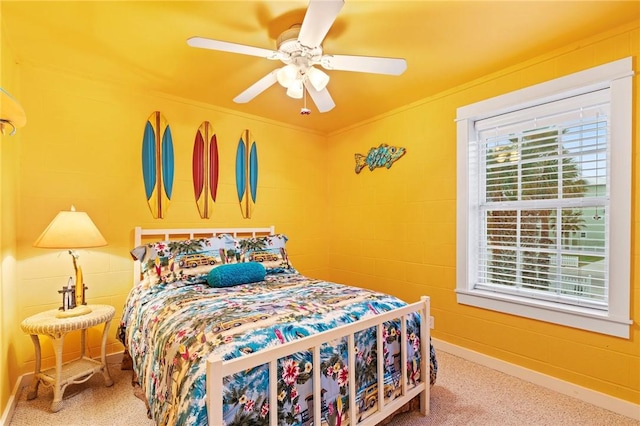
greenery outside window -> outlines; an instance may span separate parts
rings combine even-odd
[[[458,256],[457,296],[461,303],[622,337],[629,337],[631,159],[631,59],[627,58],[618,61],[458,109]]]

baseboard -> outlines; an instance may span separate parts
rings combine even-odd
[[[576,398],[591,404],[636,420],[640,420],[640,406],[627,401],[586,388],[504,361],[434,338],[432,340],[435,350],[440,350],[478,364],[524,380],[562,394]]]
[[[30,385],[34,374],[33,372],[31,373],[27,373],[19,376],[8,400],[7,405],[0,418],[0,426],[4,426],[9,424],[13,416],[19,397],[20,390]],[[107,364],[117,364],[122,362],[123,351],[112,353],[107,355]]]
[[[8,425],[13,416],[14,411],[17,404],[17,396],[19,391],[22,387],[22,381],[23,375],[18,378],[10,396],[9,397],[7,404],[0,418],[0,425],[3,426]]]

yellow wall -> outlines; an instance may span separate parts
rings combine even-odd
[[[385,116],[328,137],[181,99],[143,92],[135,87],[119,87],[74,74],[32,64],[19,64],[13,73],[20,82],[19,96],[30,120],[17,139],[2,137],[1,248],[3,264],[15,254],[18,260],[13,279],[2,277],[0,371],[9,371],[9,376],[0,376],[0,409],[4,406],[17,375],[33,371],[33,349],[29,338],[20,331],[19,321],[28,315],[60,305],[59,289],[73,270],[67,253],[31,247],[34,240],[58,211],[73,205],[89,213],[110,245],[80,252],[88,288],[88,302],[116,305],[118,318],[131,283],[132,266],[129,256],[133,226],[261,226],[273,224],[290,237],[289,246],[294,265],[307,275],[387,291],[410,301],[423,294],[431,295],[436,324],[435,337],[636,403],[640,400],[640,360],[637,323],[628,341],[457,305],[455,297],[456,188],[455,111],[457,107],[640,52],[638,25],[620,29],[440,94]],[[145,201],[141,172],[141,142],[145,120],[153,110],[161,110],[172,126],[176,155],[175,195],[165,220],[152,219]],[[203,120],[211,121],[219,137],[222,170],[218,204],[212,220],[199,220],[192,194],[190,161],[194,132]],[[242,220],[235,200],[233,170],[236,141],[244,128],[251,129],[259,143],[260,174],[258,201],[254,219]],[[409,152],[390,169],[354,173],[354,154],[384,142],[406,147]],[[640,281],[639,184],[638,125],[634,129],[634,191],[633,282]],[[632,318],[640,316],[640,289],[636,283],[632,290]],[[67,359],[78,353],[78,340],[68,339],[64,352]],[[116,319],[109,335],[109,353],[122,349],[115,339]],[[98,354],[98,337],[95,331],[90,336],[91,355]],[[44,344],[45,367],[53,364],[51,348]],[[5,85],[5,45],[3,40],[2,81]],[[638,91],[635,87],[634,115],[638,119]],[[19,141],[19,150],[6,147]],[[15,228],[15,239],[7,237]]]
[[[640,335],[637,321],[640,316],[640,151],[640,104],[636,78],[634,91],[634,156],[632,264],[631,315],[635,320],[629,341],[457,304],[455,291],[456,208],[456,108],[518,89],[625,57],[635,56],[634,66],[637,73],[640,50],[639,22],[518,65],[430,98],[378,119],[329,136],[329,227],[333,242],[329,255],[330,278],[335,281],[387,291],[411,301],[417,300],[420,295],[430,295],[435,323],[434,336],[448,342],[635,403],[640,403]],[[381,143],[406,147],[408,152],[389,169],[364,170],[359,174],[354,174],[354,153],[366,154],[370,148]]]
[[[80,259],[88,288],[87,297],[89,303],[104,303],[116,306],[117,312],[110,334],[108,352],[120,351],[122,347],[114,338],[124,301],[132,284],[132,263],[129,253],[133,243],[133,228],[138,225],[149,227],[242,227],[275,225],[277,231],[295,235],[288,246],[297,268],[316,276],[326,275],[325,237],[327,196],[325,175],[326,137],[246,116],[236,115],[190,101],[141,92],[132,87],[116,87],[79,76],[29,64],[21,64],[20,71],[23,84],[21,98],[30,122],[22,131],[21,152],[17,173],[19,184],[18,201],[17,246],[19,263],[14,302],[20,319],[44,310],[60,307],[61,299],[58,291],[73,272],[71,257],[65,251],[35,248],[31,245],[59,210],[69,210],[71,205],[89,214],[108,242],[108,247],[80,250]],[[171,124],[176,161],[173,197],[165,219],[153,219],[146,202],[141,169],[141,144],[146,119],[155,110],[161,111]],[[200,220],[194,200],[191,173],[191,161],[195,132],[204,119],[211,122],[217,135],[220,153],[220,187],[212,220]],[[254,215],[249,221],[242,218],[235,191],[235,155],[238,139],[245,128],[250,129],[258,143],[259,165],[259,191]],[[2,329],[14,335],[15,357],[8,365],[18,365],[18,373],[31,372],[34,365],[34,351],[29,337],[20,332],[18,323],[9,323]],[[65,343],[65,358],[70,359],[79,353],[79,337],[72,335]],[[99,353],[98,330],[92,330],[90,346],[92,355]],[[44,366],[53,364],[51,345],[43,344]]]
[[[16,184],[18,151],[21,143],[21,131],[10,137],[11,128],[9,127],[4,135],[0,134],[0,414],[4,410],[18,375],[18,366],[15,355],[15,342],[17,335],[13,326],[17,320],[16,293],[16,209],[17,191]],[[0,50],[1,54],[0,77],[0,87],[19,99],[20,91],[20,82],[17,68],[12,51],[3,34],[0,30]]]

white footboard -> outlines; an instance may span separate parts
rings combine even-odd
[[[310,336],[231,360],[225,361],[211,355],[207,361],[207,374],[206,378],[208,419],[211,426],[223,426],[223,381],[224,377],[255,367],[267,364],[269,369],[269,424],[273,426],[278,424],[277,395],[277,363],[278,359],[303,351],[311,350],[313,354],[313,393],[317,400],[321,400],[321,389],[320,348],[322,344],[344,337],[348,337],[349,424],[362,426],[375,425],[396,411],[417,395],[420,395],[420,410],[423,415],[429,414],[430,382],[430,298],[422,297],[421,301],[318,334]],[[358,408],[356,404],[355,365],[355,333],[377,325],[377,354],[383,354],[383,323],[401,318],[402,347],[401,354],[401,395],[387,403],[384,397],[384,356],[377,356],[377,393],[377,410],[358,423]],[[421,374],[419,383],[409,386],[407,378],[407,317],[415,312],[420,315]],[[313,419],[321,419],[321,404],[313,404]]]

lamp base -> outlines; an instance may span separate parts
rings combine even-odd
[[[57,319],[58,318],[67,318],[79,316],[88,314],[89,313],[93,311],[88,307],[84,305],[80,305],[68,310],[60,311],[56,314]]]

